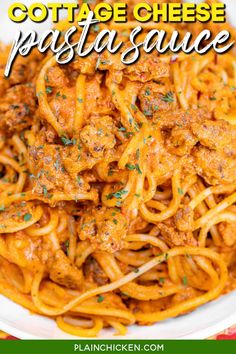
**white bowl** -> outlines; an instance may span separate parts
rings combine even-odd
[[[213,335],[235,324],[236,324],[236,292],[233,292],[201,307],[189,314],[177,318],[164,321],[148,327],[138,326],[130,326],[127,336],[113,336],[114,330],[102,330],[100,338],[107,338],[145,339],[203,339]],[[27,310],[0,295],[0,329],[16,337],[23,339],[70,339],[74,337],[59,330],[55,321],[42,316],[30,314]],[[0,0],[0,20],[1,24],[0,41],[7,43],[13,40],[17,29],[25,30],[32,29],[42,32],[50,26],[50,22],[39,24],[33,24],[29,21],[19,25],[12,23],[8,18],[7,13],[7,9],[10,4],[16,2],[13,0]],[[236,25],[236,14],[235,10],[236,0],[225,0],[228,11],[227,11],[232,23]],[[23,4],[28,4],[36,2],[31,0],[25,0]],[[64,0],[64,2],[71,2],[71,0]],[[58,2],[55,0],[51,0],[51,2]],[[44,0],[44,3],[49,2]]]
[[[235,324],[236,324],[236,310],[235,306],[236,300],[236,291],[207,304],[197,309],[193,312],[176,318],[163,321],[150,326],[133,326],[129,327],[127,336],[114,336],[114,332],[112,329],[108,330],[103,330],[99,338],[108,339],[204,339],[217,333]],[[4,297],[0,295],[0,329],[16,337],[23,339],[73,339],[75,337],[61,331],[57,326],[54,320],[41,316],[32,314],[28,311]]]

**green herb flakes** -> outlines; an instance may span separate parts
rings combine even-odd
[[[26,213],[23,218],[25,222],[27,222],[31,220],[32,216],[30,213]]]
[[[97,302],[100,303],[104,301],[104,296],[103,295],[99,295],[97,299]]]

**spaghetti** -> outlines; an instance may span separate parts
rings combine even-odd
[[[58,65],[53,57],[33,52],[29,57],[16,59],[10,79],[1,79],[0,120],[0,293],[33,312],[54,318],[60,329],[77,336],[90,337],[98,335],[102,328],[111,327],[124,336],[127,326],[136,323],[145,325],[187,313],[235,288],[236,222],[236,57],[232,51],[221,56],[210,53],[203,55],[142,55],[137,63],[127,67],[121,63],[117,56],[105,52],[84,58],[76,57],[73,62],[64,66]],[[0,55],[0,70],[3,75],[9,48],[2,48]],[[130,17],[130,26],[119,24],[119,35],[125,38],[133,23]],[[190,29],[196,33],[202,29],[203,24],[197,23]],[[173,30],[173,25],[162,24],[168,33]],[[183,35],[190,25],[179,25]],[[215,25],[207,23],[212,32],[217,30]],[[131,8],[137,1],[129,1]]]

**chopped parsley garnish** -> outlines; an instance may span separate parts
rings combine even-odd
[[[183,125],[178,123],[176,123],[176,126],[179,128],[183,128]]]
[[[173,92],[169,91],[171,92],[169,92],[161,97],[161,100],[165,102],[174,102],[174,99]]]
[[[152,112],[150,110],[144,109],[143,114],[144,112],[144,115],[148,117],[152,116]]]
[[[110,169],[108,172],[108,176],[112,176],[114,174],[114,170]]]
[[[15,109],[13,110],[18,109],[21,107],[18,105],[13,104],[9,106],[11,107],[9,108]]]
[[[144,144],[148,143],[147,142],[147,140],[153,139],[152,138],[151,134],[150,137],[149,135],[146,139],[146,136],[143,140]]]
[[[0,206],[0,211],[4,211],[5,210],[5,206],[3,205]]]
[[[122,131],[126,131],[126,128],[125,127],[121,127],[117,130]]]
[[[8,178],[4,178],[2,179],[3,183],[9,183],[10,181]]]
[[[110,63],[109,60],[106,60],[102,61],[100,57],[98,57],[95,68],[95,70],[99,70],[98,69],[100,65],[100,64],[105,65]]]
[[[26,213],[23,218],[25,219],[23,220],[27,222],[31,220],[32,216],[30,213]]]
[[[118,223],[117,219],[113,219],[113,222],[116,226]]]
[[[179,195],[183,195],[184,193],[184,192],[182,188],[178,188],[178,193]]]
[[[98,24],[94,24],[92,27],[93,31],[95,32],[99,32],[100,28]]]
[[[62,142],[65,146],[74,145],[76,144],[76,140],[74,139],[70,139],[65,137],[61,137],[61,140]]]
[[[127,31],[122,31],[121,34],[125,37],[129,37],[129,35]]]
[[[104,301],[104,296],[103,295],[99,295],[97,299],[97,302],[100,303]]]
[[[84,0],[81,2],[89,4],[93,4],[95,0]]]
[[[139,272],[139,268],[135,268],[137,269],[134,269],[134,273],[138,273]]]
[[[131,138],[129,137],[134,135],[134,133],[132,132],[125,132],[124,134],[125,138]]]
[[[185,286],[189,283],[188,282],[187,275],[186,277],[185,275],[182,279],[184,287]]]
[[[161,277],[159,279],[159,283],[162,284],[165,282],[165,278]]]
[[[131,104],[131,109],[135,111],[137,111],[137,107],[133,104]]]
[[[130,170],[135,170],[135,168],[136,170],[135,165],[130,164],[126,164],[126,166],[125,167]]]
[[[79,97],[77,99],[79,103],[83,103],[83,99]]]
[[[216,99],[216,97],[212,96],[213,97],[209,97],[209,98],[211,101],[215,101]]]
[[[68,257],[69,253],[69,240],[67,240],[65,242],[66,254]]]
[[[48,86],[46,88],[46,92],[47,94],[51,94],[53,90],[52,87]]]
[[[59,171],[60,166],[60,162],[59,159],[57,159],[54,164],[54,166],[57,172],[58,171]]]
[[[106,65],[110,63],[110,61],[108,60],[103,60],[105,61],[101,61],[102,66],[103,65]]]
[[[43,92],[41,91],[40,91],[36,93],[36,95],[39,99],[40,96],[43,96]]]
[[[139,165],[137,164],[134,165],[130,164],[126,164],[126,168],[129,170],[135,170],[140,174],[142,174],[142,172]]]
[[[139,165],[137,164],[135,164],[136,170],[138,173],[138,174],[142,174],[142,172]]]
[[[128,191],[123,189],[121,190],[113,193],[109,193],[111,194],[106,195],[106,199],[108,200],[113,198],[113,197],[117,199],[122,199],[122,195],[124,195],[128,193]]]
[[[45,198],[46,197],[48,193],[47,188],[44,184],[43,189],[43,193]]]
[[[133,120],[132,116],[130,119],[129,117],[129,121],[128,119],[130,125],[132,125],[134,120]]]
[[[151,92],[149,88],[148,87],[145,91],[145,96],[150,96]]]

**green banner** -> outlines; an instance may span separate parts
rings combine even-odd
[[[201,354],[222,353],[220,354],[236,353],[236,341],[197,340],[56,340],[54,341],[50,340],[38,341],[40,340],[26,341],[27,340],[17,341],[0,341],[0,354],[14,354],[18,353],[29,354],[64,354],[77,353],[122,353],[159,353],[174,354],[178,353]]]

